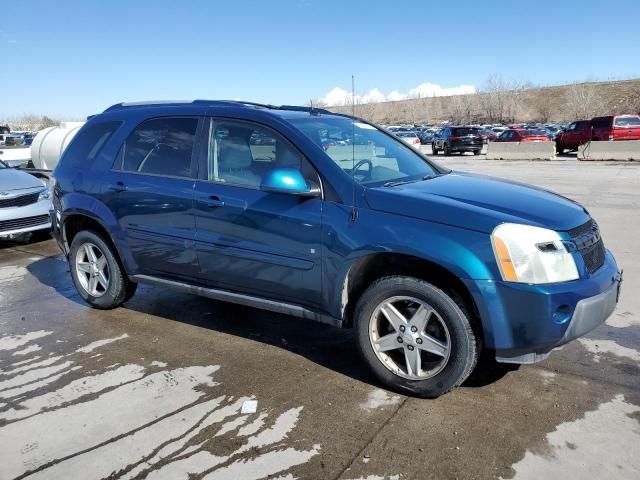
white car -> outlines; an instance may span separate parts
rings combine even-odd
[[[0,161],[0,239],[9,238],[22,234],[36,231],[50,229],[51,223],[50,211],[52,206],[49,188],[42,181],[26,172],[14,169]]]
[[[414,131],[398,131],[393,133],[404,142],[415,149],[419,150],[421,143],[417,133]]]

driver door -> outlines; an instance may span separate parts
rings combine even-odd
[[[321,253],[322,198],[302,197],[285,193],[270,193],[259,190],[262,178],[271,169],[283,167],[299,169],[307,180],[320,184],[317,173],[299,151],[275,131],[254,122],[231,119],[210,119],[208,123],[208,147],[195,190],[196,251],[200,267],[199,274],[203,282],[213,287],[311,306],[319,305],[321,289]]]

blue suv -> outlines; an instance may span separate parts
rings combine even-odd
[[[436,397],[461,384],[473,370],[483,349],[505,363],[531,363],[545,358],[551,350],[597,327],[612,313],[618,300],[621,274],[611,253],[605,249],[597,224],[583,207],[551,192],[513,182],[445,169],[368,121],[313,108],[262,105],[241,102],[196,100],[192,102],[117,104],[90,118],[66,149],[54,174],[52,225],[54,234],[69,262],[72,279],[80,295],[94,308],[115,308],[132,297],[139,282],[157,285],[343,327],[354,327],[361,357],[384,384],[397,390],[423,397]]]

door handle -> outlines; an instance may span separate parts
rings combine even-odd
[[[127,191],[127,187],[126,186],[123,182],[119,181],[114,184],[109,184],[108,189],[113,191],[116,192],[122,192]]]
[[[217,196],[210,196],[208,201],[207,202],[207,206],[210,208],[216,208],[223,207],[226,203]]]

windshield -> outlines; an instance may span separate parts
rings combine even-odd
[[[446,170],[431,164],[402,142],[388,135],[374,126],[345,117],[331,116],[307,116],[288,119],[292,124],[313,141],[323,148],[328,156],[350,176],[355,165],[354,179],[365,186],[378,186],[390,182],[401,182],[419,180],[446,172]],[[354,146],[352,139],[354,132],[356,141]]]

